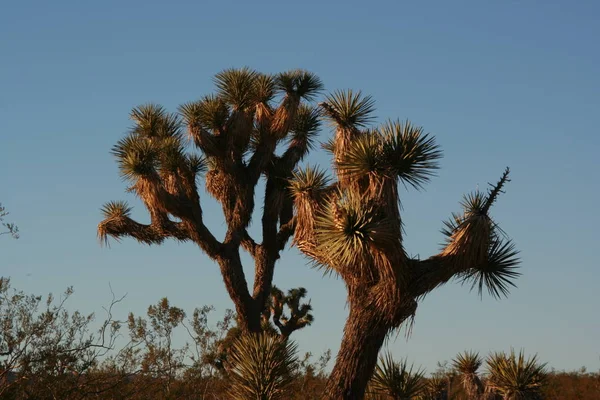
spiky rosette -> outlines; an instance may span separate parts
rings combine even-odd
[[[371,96],[363,96],[361,91],[355,92],[351,90],[339,90],[327,96],[325,102],[320,104],[326,116],[339,127],[352,129],[366,126],[374,120],[373,112],[375,102]]]
[[[478,294],[482,296],[484,288],[487,288],[489,294],[494,298],[507,297],[511,287],[516,287],[514,281],[522,274],[517,271],[519,263],[518,251],[510,240],[506,241],[495,237],[491,242],[487,261],[479,266],[468,270],[460,276],[464,283],[471,283],[471,289],[477,289]]]
[[[297,347],[294,343],[266,333],[243,335],[235,341],[228,353],[229,375],[231,379],[231,384],[229,392],[232,399],[244,400],[249,399],[285,399],[285,390],[293,380],[293,373],[298,364],[296,355]]]
[[[291,127],[292,140],[298,142],[306,143],[307,150],[313,149],[313,141],[317,134],[321,124],[320,117],[320,113],[318,109],[305,104],[301,104],[298,109],[295,119]]]
[[[505,399],[516,400],[538,400],[543,398],[541,396],[543,387],[547,384],[546,364],[539,363],[536,355],[526,359],[522,349],[517,355],[512,348],[510,354],[502,353],[494,353],[489,356],[487,360],[488,378],[488,384],[490,388]]]
[[[277,75],[276,84],[276,88],[287,95],[294,95],[299,98],[303,98],[308,101],[312,101],[316,96],[320,92],[323,90],[323,84],[320,78],[316,75],[310,72],[300,69],[287,71]]]
[[[340,154],[336,164],[338,176],[340,177],[340,182],[347,180],[354,181],[373,175],[383,176],[387,174],[388,164],[383,156],[383,145],[381,136],[376,133],[369,132],[355,138],[346,146],[346,150]]]
[[[334,268],[338,273],[349,272],[353,275],[372,276],[376,273],[372,269],[372,258],[375,254],[374,249],[393,248],[399,245],[397,233],[392,222],[375,203],[351,191],[339,191],[330,196],[315,217],[315,229],[317,249],[323,258],[328,260],[327,268]]]
[[[368,392],[374,394],[388,396],[393,399],[411,399],[416,398],[425,392],[427,383],[424,377],[425,371],[419,367],[415,369],[413,364],[409,365],[407,359],[403,359],[398,362],[394,361],[393,356],[388,351],[380,360],[370,381]]]
[[[105,219],[129,217],[131,213],[132,207],[129,206],[127,202],[123,201],[110,201],[102,206],[101,211]]]
[[[305,195],[312,197],[318,196],[327,186],[329,182],[329,178],[327,177],[326,172],[318,168],[308,166],[303,169],[294,172],[293,177],[290,181],[290,189],[293,196],[297,197]]]
[[[497,298],[508,295],[510,286],[515,286],[513,282],[520,274],[516,271],[519,263],[518,253],[511,241],[503,239],[504,233],[488,214],[491,205],[501,191],[502,186],[508,181],[508,168],[498,183],[491,189],[487,195],[478,191],[467,195],[461,203],[464,209],[463,214],[453,214],[452,218],[446,222],[443,231],[447,239],[442,255],[455,257],[456,263],[472,266],[457,276],[464,281],[472,284],[472,289],[477,288],[480,295],[482,294],[484,285],[492,296]]]
[[[474,398],[483,393],[484,387],[477,373],[483,362],[478,353],[470,351],[466,351],[462,353],[459,353],[453,361],[453,366],[461,375],[462,384],[469,398]]]
[[[213,95],[208,95],[197,101],[184,104],[179,107],[179,111],[188,126],[189,133],[193,136],[196,128],[200,127],[208,130],[214,133],[219,134],[224,127],[229,117],[230,111],[225,101],[220,97]]]
[[[244,110],[254,105],[257,101],[256,94],[256,82],[259,75],[257,72],[247,67],[236,69],[227,69],[215,75],[214,81],[218,91],[219,96],[228,104],[236,110]]]
[[[117,159],[121,176],[125,179],[134,181],[140,177],[152,175],[159,166],[159,155],[157,143],[138,136],[129,135],[117,143],[112,149],[112,153]]]
[[[408,121],[403,122],[399,121],[388,121],[378,129],[383,139],[383,148],[384,158],[390,170],[394,175],[399,177],[401,181],[417,189],[421,188],[434,174],[439,167],[438,160],[442,157],[442,153],[433,136],[424,133],[422,128],[413,125]]]
[[[181,122],[179,118],[176,114],[169,113],[161,106],[154,104],[146,104],[135,108],[130,112],[130,118],[136,123],[131,131],[134,135],[138,135],[148,139],[153,139],[171,137],[181,137]]]

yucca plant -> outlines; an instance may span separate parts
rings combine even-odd
[[[232,399],[241,400],[273,400],[286,398],[285,390],[293,382],[293,374],[297,366],[296,345],[292,342],[273,335],[264,334],[249,334],[243,335],[235,341],[228,354],[228,372],[230,379],[230,385],[229,393]]]
[[[402,359],[396,362],[388,351],[380,360],[376,367],[373,375],[369,384],[369,393],[384,396],[389,399],[398,400],[410,400],[415,399],[424,394],[427,384],[424,378],[424,370],[420,368],[414,368],[412,364],[408,365],[407,359]]]
[[[453,366],[460,375],[463,389],[468,399],[476,400],[484,393],[484,388],[480,378],[477,373],[483,362],[478,353],[470,351],[466,351],[462,353],[459,353],[453,361]]]
[[[447,240],[439,253],[426,259],[412,258],[404,247],[402,218],[400,206],[402,190],[412,188],[421,189],[436,172],[442,153],[433,136],[409,121],[390,121],[378,127],[369,125],[373,122],[374,103],[372,98],[353,91],[339,91],[327,97],[320,105],[322,112],[334,128],[333,138],[323,146],[332,153],[334,178],[329,178],[317,168],[309,168],[296,172],[290,185],[296,207],[296,226],[293,243],[326,272],[338,275],[345,281],[348,293],[349,312],[340,349],[324,395],[326,399],[362,399],[368,382],[376,366],[378,353],[387,336],[415,315],[418,301],[436,288],[454,279],[469,283],[481,293],[486,288],[493,297],[505,296],[519,274],[514,270],[518,265],[517,251],[490,215],[490,210],[509,179],[509,170],[486,192],[477,192],[467,196],[462,203],[463,213],[455,214],[444,230]]]
[[[426,388],[425,386],[424,393],[420,396],[419,400],[448,400],[448,385],[449,387],[448,377],[442,374],[438,373],[434,373],[431,377],[427,379]]]
[[[499,352],[491,354],[487,359],[488,379],[487,383],[491,391],[501,395],[503,400],[542,400],[542,390],[547,383],[546,363],[539,363],[536,355],[526,359],[522,349],[518,354],[512,348],[510,354]]]
[[[143,224],[133,220],[131,207],[125,202],[109,202],[102,209],[104,219],[98,226],[98,235],[104,244],[110,238],[132,237],[145,244],[160,244],[167,239],[193,242],[219,265],[226,288],[235,306],[241,330],[249,332],[262,332],[261,319],[270,297],[275,264],[294,230],[293,203],[288,184],[298,164],[311,149],[320,124],[319,109],[310,103],[322,89],[322,81],[315,75],[302,69],[275,74],[263,74],[248,68],[223,70],[214,77],[216,92],[180,106],[176,114],[158,105],[148,104],[134,108],[130,114],[134,126],[113,148],[112,152],[116,159],[122,178],[130,184],[128,191],[140,198],[150,217],[150,224]],[[205,224],[198,186],[202,177],[207,191],[222,205],[227,231],[223,239],[216,238]],[[247,231],[255,206],[255,189],[262,176],[266,181],[261,221],[262,242],[256,242]],[[241,261],[241,249],[249,253],[254,262],[254,283],[250,289]],[[286,335],[292,331],[308,324],[289,324]],[[283,148],[283,154],[276,154],[275,148]]]

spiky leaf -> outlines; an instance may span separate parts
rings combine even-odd
[[[179,112],[183,117],[188,125],[192,127],[199,126],[212,131],[218,131],[224,127],[229,117],[229,108],[223,99],[217,96],[209,95],[198,101],[184,104],[179,107]]]
[[[283,340],[278,337],[264,333],[259,335],[254,334],[244,335],[235,341],[228,355],[229,370],[231,379],[230,395],[235,399],[243,400],[250,399],[285,399],[285,389],[293,380],[293,373],[297,365],[296,351],[298,347],[292,342]]]
[[[369,385],[369,391],[374,394],[386,395],[390,398],[399,400],[412,399],[424,393],[427,383],[424,378],[425,371],[420,368],[414,369],[412,363],[409,367],[407,359],[403,359],[398,362],[394,361],[392,355],[388,352],[382,357],[377,365]]]
[[[507,297],[510,291],[510,287],[516,287],[515,280],[522,274],[517,271],[520,261],[518,255],[518,251],[510,240],[494,239],[491,243],[487,262],[477,267],[466,271],[460,278],[467,283],[471,283],[471,289],[477,289],[478,294],[482,296],[484,287],[487,288],[488,293],[495,298]]]
[[[117,158],[121,175],[126,179],[133,180],[141,176],[146,176],[154,173],[159,165],[158,152],[157,144],[142,137],[130,135],[121,140],[113,147],[112,152]]]
[[[495,392],[503,396],[504,399],[511,400],[542,400],[541,393],[543,388],[547,383],[547,374],[545,368],[546,364],[540,364],[536,355],[526,359],[522,349],[517,355],[512,348],[510,354],[500,353],[495,353],[490,355],[487,360],[488,376],[488,384]]]
[[[105,219],[116,218],[129,217],[132,209],[127,202],[123,201],[112,201],[107,203],[102,206],[101,211],[103,214]]]
[[[315,218],[315,231],[319,252],[328,259],[331,267],[340,268],[347,266],[356,266],[360,269],[361,267],[370,264],[363,262],[368,260],[371,255],[372,246],[382,249],[399,246],[397,233],[392,222],[376,204],[351,191],[340,192],[335,195],[330,196]],[[356,273],[368,272],[360,270]]]
[[[238,110],[243,110],[255,104],[256,102],[256,81],[259,76],[257,72],[247,67],[236,69],[227,69],[220,72],[215,76],[214,80],[220,97],[228,104]]]
[[[339,90],[326,97],[326,101],[320,104],[324,111],[326,116],[333,120],[334,123],[344,128],[357,128],[365,126],[374,120],[373,112],[375,102],[371,96],[363,96],[361,91],[355,92],[348,90],[343,91]]]
[[[442,157],[442,153],[435,141],[435,137],[423,133],[423,128],[414,126],[409,122],[389,121],[378,128],[384,139],[384,150],[385,158],[394,173],[405,183],[419,190],[434,174],[439,167],[438,160]]]
[[[290,181],[290,190],[294,196],[298,196],[304,194],[312,195],[325,189],[328,184],[329,179],[324,171],[318,168],[313,168],[309,166],[302,170],[295,171],[291,180]]]
[[[310,72],[299,69],[284,72],[277,75],[276,84],[277,89],[289,95],[296,95],[309,101],[313,100],[316,96],[323,88],[323,84],[320,78],[316,75]]]
[[[371,174],[386,174],[388,166],[383,156],[383,150],[381,138],[377,133],[368,133],[359,136],[351,142],[346,151],[341,154],[337,163],[338,170],[344,175],[353,178],[359,178]]]

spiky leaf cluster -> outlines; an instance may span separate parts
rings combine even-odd
[[[398,362],[394,360],[392,355],[388,352],[379,361],[369,384],[369,390],[371,394],[386,395],[388,398],[400,400],[416,398],[424,393],[428,384],[424,378],[425,371],[420,368],[415,369],[412,363],[409,367],[407,359],[403,359]]]
[[[229,369],[231,381],[230,394],[232,399],[244,400],[249,399],[283,399],[285,395],[285,389],[293,381],[293,373],[298,364],[296,355],[297,347],[293,342],[284,340],[274,336],[264,333],[243,335],[235,341],[228,354]]]
[[[329,179],[326,174],[326,172],[318,168],[308,166],[303,169],[293,172],[293,178],[290,182],[290,189],[294,196],[298,196],[307,195],[312,198],[318,193],[322,193],[329,183]]]
[[[361,91],[356,92],[349,90],[338,90],[326,97],[326,101],[320,104],[326,115],[340,127],[345,128],[356,128],[365,127],[375,119],[373,115],[375,102],[371,96],[363,96]]]
[[[131,117],[135,124],[130,133],[113,147],[112,153],[117,159],[121,174],[124,178],[135,182],[140,177],[152,178],[156,174],[172,174],[182,171],[195,173],[202,171],[202,163],[198,158],[187,156],[181,133],[181,122],[178,115],[167,113],[162,107],[151,104],[135,108],[131,113]]]
[[[519,254],[511,240],[505,238],[505,234],[498,225],[489,215],[490,206],[495,201],[503,186],[508,180],[508,168],[498,183],[486,194],[479,191],[466,195],[461,203],[463,210],[463,214],[453,214],[452,218],[446,222],[442,231],[446,237],[445,253],[463,257],[463,261],[476,266],[466,270],[457,277],[464,282],[471,285],[471,289],[477,289],[479,295],[482,295],[484,287],[487,288],[489,294],[496,298],[509,295],[510,286],[515,287],[514,281],[520,274],[517,270],[520,261],[518,255]]]
[[[316,96],[323,88],[323,84],[320,78],[314,74],[304,70],[299,69],[281,73],[277,75],[275,84],[278,90],[290,95],[292,94],[310,101],[314,100]]]
[[[424,132],[422,127],[418,127],[412,124],[408,121],[403,122],[399,121],[388,121],[379,128],[379,133],[384,138],[383,143],[383,148],[384,156],[389,165],[390,170],[406,184],[418,189],[423,187],[434,174],[439,167],[438,160],[442,157],[442,153],[437,144],[434,137]]]
[[[526,359],[522,349],[518,354],[512,349],[510,354],[502,353],[495,353],[490,355],[487,360],[488,378],[488,385],[505,399],[510,400],[541,400],[541,392],[547,381],[546,364],[539,363],[536,355]]]
[[[483,362],[481,358],[478,353],[470,351],[466,351],[462,353],[459,353],[453,361],[453,366],[459,373],[464,374],[476,374],[478,370],[481,366]]]
[[[230,115],[230,111],[225,101],[220,97],[213,95],[208,95],[198,101],[186,103],[179,107],[179,112],[189,127],[200,127],[213,132],[218,133],[223,129]]]
[[[319,110],[315,107],[310,106],[306,104],[301,104],[298,109],[294,122],[291,128],[292,138],[295,140],[300,140],[306,142],[308,150],[312,149],[314,144],[314,140],[319,130],[321,123],[320,114]]]

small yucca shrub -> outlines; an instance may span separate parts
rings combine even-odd
[[[403,359],[397,362],[393,358],[390,352],[385,354],[380,360],[370,381],[368,390],[370,394],[396,400],[409,400],[418,398],[417,396],[424,394],[427,384],[424,378],[424,370],[418,368],[415,370],[412,364],[409,367],[407,359]]]
[[[293,381],[293,373],[297,367],[296,344],[276,336],[265,333],[244,335],[234,342],[228,357],[228,367],[231,384],[229,392],[232,399],[241,400],[272,400],[285,398],[285,389]]]
[[[495,353],[490,355],[487,360],[488,372],[488,388],[502,396],[504,400],[535,400],[542,399],[541,393],[543,388],[547,382],[547,374],[545,368],[546,363],[540,364],[535,355],[526,360],[522,350],[517,355],[513,349],[510,354],[502,353]]]

